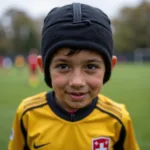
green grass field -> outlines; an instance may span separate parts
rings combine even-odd
[[[114,70],[112,77],[109,83],[104,86],[102,93],[118,102],[126,104],[127,109],[130,113],[133,123],[137,139],[140,146],[141,150],[150,150],[150,120],[149,116],[150,104],[150,79],[149,81],[150,73],[150,64],[139,65],[129,64],[118,64]],[[48,91],[49,89],[45,84],[41,73],[40,76],[41,81],[39,86],[35,88],[31,88],[28,84],[28,72],[26,68],[22,70],[18,70],[14,69],[8,70],[4,70],[0,69],[0,97],[1,95],[0,102],[0,119],[1,117],[0,126],[0,150],[7,150],[7,146],[11,129],[13,118],[17,107],[23,98],[30,96],[39,92]]]

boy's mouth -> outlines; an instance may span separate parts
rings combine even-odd
[[[72,100],[80,101],[80,100],[84,99],[84,98],[86,95],[86,93],[84,93],[78,92],[80,93],[72,92],[74,93],[70,93]]]

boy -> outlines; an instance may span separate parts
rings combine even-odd
[[[74,3],[75,4],[68,5],[58,8],[54,8],[47,16],[44,21],[44,25],[42,33],[42,56],[37,57],[38,64],[43,72],[44,72],[45,80],[48,86],[53,88],[53,91],[47,93],[45,92],[26,99],[21,103],[17,111],[13,125],[12,132],[9,144],[9,150],[31,150],[35,149],[44,150],[121,150],[139,150],[134,134],[130,117],[124,105],[116,103],[104,96],[99,94],[104,83],[108,81],[111,75],[111,71],[118,59],[113,54],[113,44],[111,26],[108,17],[99,9],[84,4]]]

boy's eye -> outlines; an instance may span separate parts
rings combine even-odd
[[[88,69],[92,69],[92,70],[97,68],[97,66],[93,64],[89,64],[85,67]]]
[[[57,66],[59,67],[57,68],[64,70],[69,69],[69,66],[65,64],[61,64]]]

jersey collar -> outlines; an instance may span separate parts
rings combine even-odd
[[[50,108],[56,115],[65,120],[73,122],[78,121],[83,119],[91,113],[95,107],[98,99],[98,97],[97,97],[94,99],[93,100],[91,104],[83,108],[78,110],[78,111],[74,113],[70,113],[64,110],[61,106],[56,103],[55,95],[54,91],[50,91],[52,92],[48,92],[46,96],[47,98],[48,104]]]

